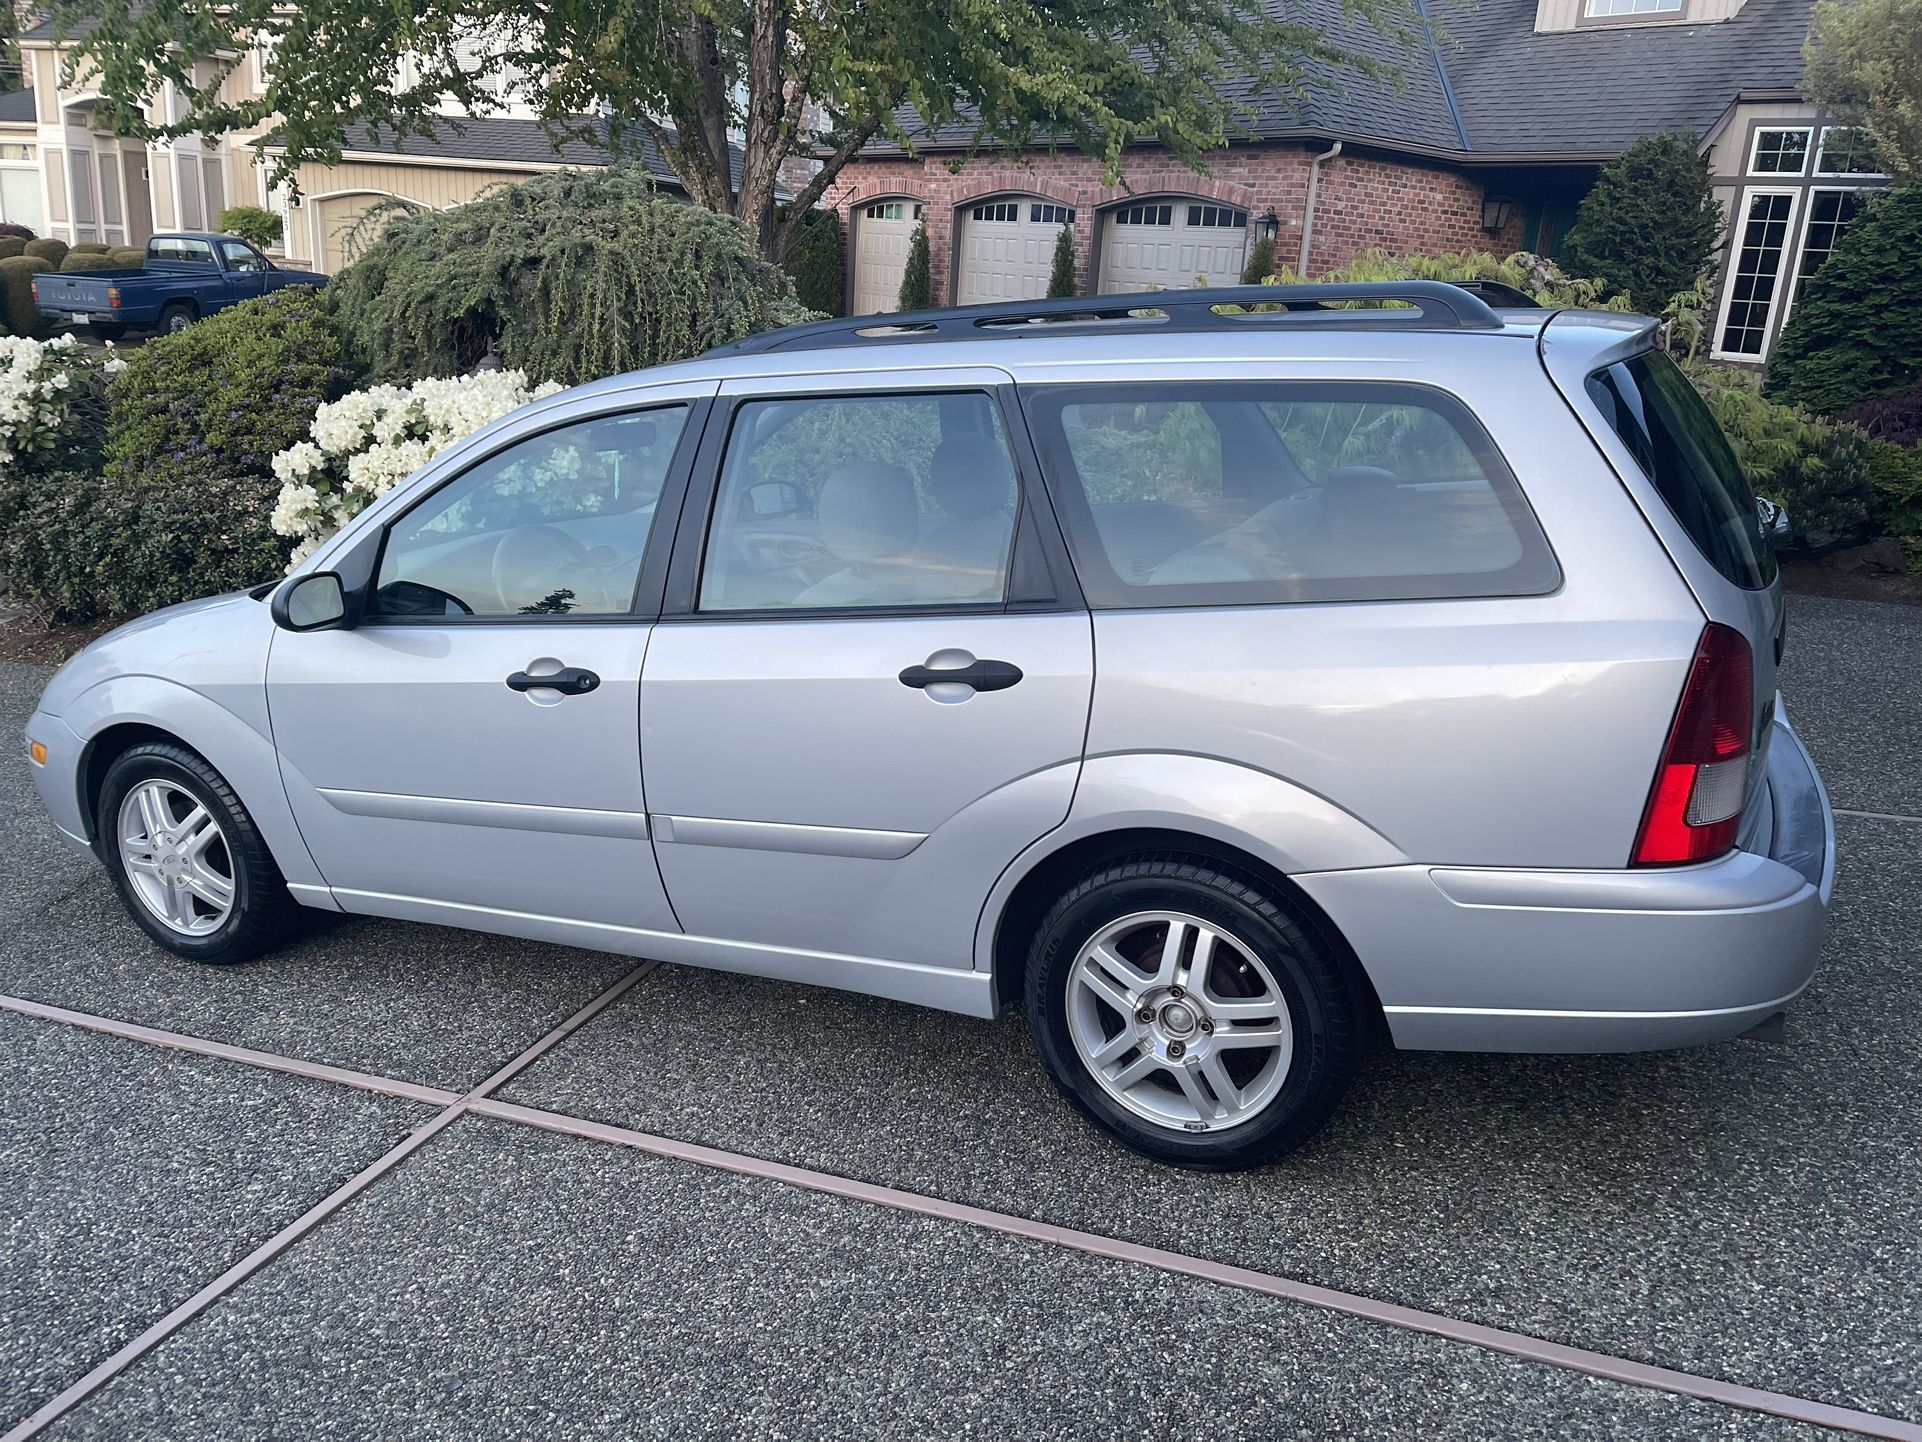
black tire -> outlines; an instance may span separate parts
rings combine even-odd
[[[104,342],[118,342],[126,336],[128,327],[122,323],[113,323],[91,322],[88,327],[94,337]]]
[[[164,307],[159,316],[156,327],[157,332],[164,335],[178,333],[190,327],[197,318],[195,309],[191,304],[184,302],[173,302]]]
[[[1083,878],[1054,904],[1039,924],[1026,971],[1026,1008],[1038,1051],[1064,1097],[1099,1129],[1132,1150],[1162,1162],[1195,1170],[1225,1171],[1265,1165],[1299,1148],[1326,1122],[1354,1076],[1361,1050],[1361,1014],[1354,986],[1338,953],[1294,907],[1256,880],[1208,857],[1160,853],[1120,858]],[[1074,1044],[1068,1014],[1068,993],[1078,955],[1103,927],[1135,912],[1184,912],[1240,940],[1267,967],[1287,1005],[1293,1033],[1293,1055],[1273,1097],[1249,1118],[1220,1130],[1206,1131],[1150,1121],[1123,1106],[1093,1074]]]
[[[157,944],[180,956],[207,963],[226,964],[250,960],[285,938],[298,908],[263,838],[229,784],[203,757],[176,743],[147,743],[131,748],[113,761],[103,780],[95,814],[97,849],[129,914]],[[221,842],[234,880],[234,898],[230,913],[218,929],[202,936],[188,936],[172,929],[152,913],[135,890],[119,845],[119,817],[123,801],[135,787],[148,780],[163,780],[188,793],[210,812],[222,831]]]

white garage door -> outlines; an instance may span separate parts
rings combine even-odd
[[[378,224],[362,227],[362,218],[370,208],[393,197],[378,193],[364,192],[330,198],[316,203],[315,212],[319,243],[319,267],[324,273],[335,274],[347,267],[378,238],[380,231],[397,216],[396,211]]]
[[[1058,233],[1063,225],[1073,226],[1074,209],[1030,196],[989,201],[968,207],[959,218],[961,253],[958,304],[1041,298],[1047,290]]]
[[[1129,203],[1104,215],[1099,291],[1108,294],[1160,288],[1188,288],[1197,285],[1237,285],[1246,259],[1248,215],[1244,210],[1208,202],[1162,201]]]
[[[852,315],[896,311],[910,241],[922,217],[922,205],[909,201],[873,202],[857,210],[855,224],[855,277]]]

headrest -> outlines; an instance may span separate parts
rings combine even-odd
[[[1012,508],[1014,485],[1005,448],[994,436],[978,432],[962,432],[947,437],[937,447],[930,462],[929,489],[945,514],[955,520],[973,519],[1001,508]]]
[[[852,564],[889,558],[907,552],[919,538],[919,503],[911,475],[901,466],[886,462],[864,461],[845,464],[832,472],[822,486],[817,503],[822,543],[838,557]]]

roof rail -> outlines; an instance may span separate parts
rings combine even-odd
[[[1141,327],[1170,332],[1232,331],[1256,326],[1323,329],[1500,330],[1504,323],[1483,298],[1447,281],[1410,280],[1360,283],[1235,286],[1049,299],[838,318],[775,329],[713,348],[708,355],[734,355],[861,345],[1057,334],[1082,328]],[[1373,308],[1336,308],[1357,302],[1375,302]]]

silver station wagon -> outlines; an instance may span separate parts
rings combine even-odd
[[[104,862],[134,919],[166,949],[208,962],[242,961],[278,940],[299,905],[455,926],[847,989],[988,1018],[1019,1005],[1067,1102],[1127,1147],[1187,1167],[1246,1167],[1295,1149],[1331,1114],[1372,1035],[1416,1049],[1575,1052],[1692,1046],[1770,1023],[1811,981],[1833,884],[1833,821],[1823,789],[1776,696],[1784,602],[1758,508],[1722,435],[1643,317],[1494,308],[1459,287],[1409,283],[1160,293],[817,323],[538,401],[444,453],[349,524],[283,583],[159,611],[95,642],[52,680],[28,730],[40,791],[62,833]]]

